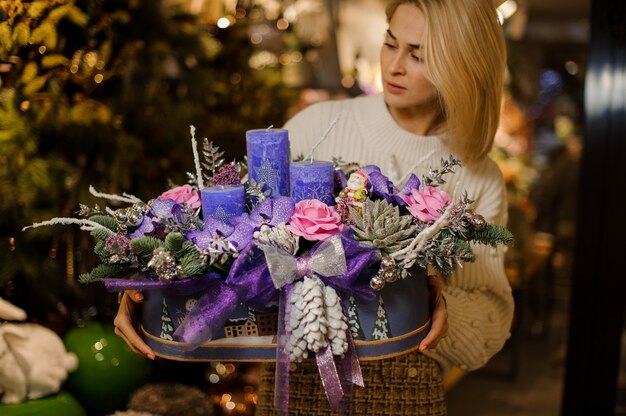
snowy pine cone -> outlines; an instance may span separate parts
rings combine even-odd
[[[308,357],[308,351],[317,352],[322,348],[327,345],[326,336],[328,332],[328,324],[324,304],[324,284],[317,277],[309,278],[305,277],[303,281],[294,284],[290,298],[291,308],[291,312],[289,324],[291,332],[290,341],[290,360],[299,362]]]
[[[280,224],[275,227],[270,227],[266,225],[262,225],[259,231],[256,231],[253,236],[257,240],[257,244],[263,245],[267,245],[281,248],[293,255],[299,250],[299,238],[289,231],[284,224]]]
[[[326,316],[328,323],[328,338],[331,343],[331,348],[333,355],[343,356],[348,349],[347,336],[348,325],[346,316],[344,314],[340,299],[335,290],[329,286],[324,287],[324,295]]]

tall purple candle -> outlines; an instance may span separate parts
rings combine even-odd
[[[290,150],[287,129],[264,129],[250,130],[246,132],[248,164],[248,173],[249,179],[254,179],[257,183],[262,182],[268,186],[264,189],[270,189],[272,196],[282,195],[287,197],[289,193],[289,174]]]
[[[245,198],[245,189],[243,185],[228,186],[219,185],[211,187],[205,188],[201,190],[202,207],[203,219],[210,217],[215,218],[227,223],[229,218],[240,215],[246,211]]]
[[[291,197],[297,202],[306,199],[316,199],[320,200],[328,205],[334,205],[334,170],[332,162],[326,161],[312,161],[308,160],[293,162],[290,166],[290,183]]]

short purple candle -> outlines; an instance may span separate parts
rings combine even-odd
[[[326,161],[315,161],[305,160],[291,163],[290,168],[290,184],[291,196],[295,202],[307,199],[317,199],[328,205],[334,205],[334,168],[332,162]]]
[[[265,129],[250,130],[246,132],[247,151],[248,163],[248,172],[249,180],[253,179],[258,183],[262,182],[267,185],[265,189],[270,189],[272,197],[280,195],[285,196],[289,196],[289,174],[290,150],[287,130],[270,128]]]
[[[203,218],[205,219],[210,217],[215,218],[227,223],[231,217],[238,216],[246,211],[245,198],[245,187],[241,185],[230,186],[218,185],[211,187],[205,188],[201,190],[202,208]]]

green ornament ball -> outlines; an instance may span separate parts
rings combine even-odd
[[[148,359],[133,353],[123,340],[115,334],[112,326],[90,321],[82,327],[77,327],[68,331],[64,339],[67,350],[75,353],[79,360],[79,368],[74,372],[69,374],[66,387],[87,410],[91,414],[108,414],[118,410],[123,410],[131,393],[148,381],[152,364]]]
[[[57,416],[61,415],[66,416],[87,416],[87,414],[75,398],[65,391],[62,391],[55,395],[35,400],[28,400],[22,403],[16,404],[0,404],[0,415],[7,416]]]

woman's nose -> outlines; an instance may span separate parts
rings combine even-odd
[[[401,53],[396,53],[393,57],[389,63],[389,67],[388,68],[391,74],[400,75],[404,74],[405,72],[405,63]]]

